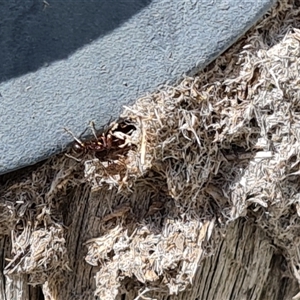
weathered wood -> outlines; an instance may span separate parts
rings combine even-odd
[[[211,255],[203,260],[199,266],[196,276],[187,291],[171,296],[164,293],[143,289],[144,293],[139,296],[139,288],[136,280],[129,280],[116,299],[168,299],[197,299],[201,300],[218,299],[241,299],[258,300],[279,299],[288,300],[297,293],[297,283],[293,277],[283,276],[283,274],[288,275],[287,266],[283,256],[272,246],[272,242],[260,228],[256,227],[252,221],[243,218],[231,223],[228,227],[221,230],[216,227],[212,238],[216,240],[215,250],[211,249]],[[95,277],[101,266],[93,267],[86,262],[87,248],[84,243],[89,239],[97,237],[103,233],[102,215],[106,215],[116,207],[127,201],[131,201],[133,207],[136,200],[117,195],[115,190],[91,193],[88,184],[82,184],[70,190],[62,208],[64,212],[64,223],[67,227],[66,232],[67,247],[70,261],[69,265],[72,271],[65,271],[57,277],[51,277],[43,286],[45,300],[68,300],[79,299],[90,300],[95,299],[94,293],[96,288]],[[43,299],[40,293],[40,287],[35,288],[27,284],[27,279],[25,275],[9,277],[3,275],[3,269],[5,265],[5,258],[10,258],[10,239],[7,235],[1,239],[1,251],[0,255],[2,270],[0,280],[0,291],[1,299],[21,300],[25,299],[38,300]],[[142,201],[148,202],[153,197],[153,193],[144,191]],[[161,199],[161,195],[157,193],[157,197]]]
[[[5,259],[11,257],[11,239],[7,236],[3,236],[0,240],[0,263],[1,267],[0,278],[0,299],[7,300],[42,300],[43,298],[42,291],[40,286],[35,287],[28,284],[28,276],[24,275],[15,275],[11,277],[6,276],[2,273],[7,263]]]
[[[282,276],[286,263],[280,253],[276,252],[270,241],[261,230],[245,220],[233,222],[226,230],[226,235],[212,255],[201,263],[194,281],[189,290],[172,297],[157,293],[144,293],[148,299],[197,299],[201,300],[218,299],[237,299],[258,300],[277,299],[288,300],[297,293],[297,283],[295,279]],[[83,243],[88,238],[94,237],[98,230],[100,221],[96,216],[101,207],[101,201],[89,203],[88,188],[77,188],[70,204],[70,213],[66,218],[71,222],[68,233],[68,246],[72,271],[64,274],[61,282],[48,283],[44,286],[46,295],[45,299],[65,300],[70,299],[95,299],[94,295],[95,285],[94,276],[99,267],[92,267],[83,260],[87,250]],[[11,299],[15,300],[28,299],[34,300],[42,299],[38,289],[27,285],[25,276],[19,277],[15,276],[11,281],[1,273],[0,290],[1,299]],[[6,249],[10,242],[9,238],[2,238],[1,243],[1,258],[3,267],[3,259],[7,254]],[[127,295],[119,296],[118,299],[126,299],[131,300],[137,297],[137,291],[132,290]],[[79,201],[83,199],[87,201]]]

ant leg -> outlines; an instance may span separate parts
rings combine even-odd
[[[102,134],[100,137],[99,139],[98,137],[98,142],[99,140],[100,139],[101,140],[100,143],[102,143],[103,147],[106,148],[107,146],[106,139],[104,135]]]
[[[64,128],[65,131],[70,134],[73,138],[80,146],[84,147],[84,143],[74,135],[71,131],[66,128]]]
[[[91,129],[94,136],[97,141],[98,139],[97,134],[95,126],[95,123],[92,121],[90,121],[89,126]]]
[[[113,116],[111,116],[108,122],[109,125],[112,121],[113,119]]]
[[[86,127],[84,131],[80,134],[79,139],[85,134],[89,127],[90,127],[92,126],[90,125],[87,127]]]
[[[106,140],[106,146],[108,149],[112,148],[112,135],[111,134],[107,134],[107,139],[106,137],[107,142]]]
[[[71,155],[66,153],[65,156],[69,158],[73,159],[78,162],[82,162],[83,161]]]
[[[106,123],[108,124],[103,125],[103,131],[109,131],[107,130],[111,129],[112,125],[115,125],[113,124],[112,123],[113,117],[111,116],[108,122]]]

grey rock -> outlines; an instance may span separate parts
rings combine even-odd
[[[63,131],[65,126],[78,136],[92,119],[99,127],[107,123],[110,118],[117,118],[124,105],[129,105],[138,97],[155,90],[159,85],[167,83],[172,84],[181,79],[184,74],[192,75],[209,63],[231,45],[255,23],[276,2],[271,0],[221,0],[217,1],[211,0],[104,0],[100,1],[86,0],[77,1],[65,0],[24,0],[22,1],[5,1],[1,4],[0,21],[0,173],[5,173],[37,162],[63,150],[72,141],[72,137]]]

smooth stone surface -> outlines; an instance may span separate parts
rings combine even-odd
[[[209,63],[230,46],[254,24],[275,2],[274,0],[221,0],[217,1],[197,0],[104,0],[100,1],[86,0],[79,1],[61,0],[44,0],[3,1],[0,12],[0,139],[0,174],[33,164],[63,150],[73,139],[62,130],[65,126],[78,135],[85,129],[90,120],[94,120],[99,128],[112,118],[117,118],[124,105],[129,105],[140,96],[155,90],[159,85],[167,83],[172,84],[181,79],[184,74],[192,75]]]

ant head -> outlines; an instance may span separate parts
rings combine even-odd
[[[80,144],[79,142],[75,141],[73,145],[73,149],[76,153],[80,153],[84,152],[85,148],[84,145]]]

